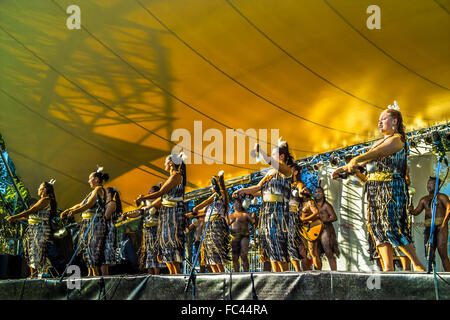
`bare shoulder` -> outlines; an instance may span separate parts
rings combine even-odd
[[[45,207],[50,204],[50,199],[49,197],[46,197],[39,199],[37,203],[35,204],[43,207]]]
[[[427,195],[428,196],[424,196],[420,199],[418,204],[427,204],[429,200],[429,196]]]
[[[102,194],[103,192],[103,188],[102,186],[98,186],[94,188],[93,193],[94,194]]]
[[[176,172],[170,176],[168,180],[175,181],[175,182],[180,183],[182,179],[183,176],[180,173]]]
[[[438,197],[439,199],[445,203],[447,203],[449,200],[449,198],[446,194],[440,193],[439,192]]]
[[[404,141],[403,143],[402,136],[399,134],[394,134],[393,136],[387,139],[385,143],[386,143],[400,149],[404,146]]]

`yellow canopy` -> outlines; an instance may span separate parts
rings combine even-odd
[[[267,129],[270,144],[270,129],[279,129],[279,135],[287,141],[296,159],[377,138],[377,121],[381,111],[396,100],[400,106],[408,131],[448,121],[450,96],[449,1],[401,0],[394,1],[246,0],[110,0],[106,1],[44,0],[37,1],[19,0],[0,2],[0,107],[0,129],[21,178],[33,194],[41,181],[56,178],[56,196],[61,209],[79,202],[89,190],[88,175],[100,165],[112,176],[107,185],[117,187],[128,204],[157,183],[165,180],[164,160],[178,141],[171,141],[176,128],[190,131],[194,149],[194,121],[202,127],[201,135],[207,132],[222,135],[223,162],[226,158],[226,129]],[[224,164],[188,164],[188,191],[209,185],[211,176],[223,169],[227,179],[261,169],[261,165],[237,162],[236,151],[227,154],[235,161]],[[366,11],[371,4],[380,7],[380,29],[368,29],[367,22],[373,14]],[[80,8],[81,29],[70,29],[74,11],[65,12],[71,4]],[[196,134],[203,143],[196,153],[208,153],[209,137]],[[255,139],[247,141],[246,152],[254,145]]]

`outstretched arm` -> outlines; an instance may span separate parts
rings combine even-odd
[[[363,165],[370,161],[391,155],[399,151],[403,147],[404,143],[399,135],[394,135],[388,138],[383,142],[379,145],[365,153],[354,157],[350,160],[348,164],[338,168],[332,174],[333,179],[338,178],[339,174],[346,171],[350,173],[354,172],[355,167]]]
[[[418,206],[415,210],[413,205],[409,206],[408,211],[409,214],[412,215],[416,216],[420,214],[424,209],[425,208],[424,201],[425,203],[425,198],[421,198],[418,204]]]
[[[215,195],[215,193],[213,193],[209,198],[205,200],[201,203],[195,207],[194,207],[192,211],[193,215],[197,215],[201,213],[202,209],[204,209],[213,202]]]
[[[268,174],[259,181],[259,183],[253,186],[241,189],[234,191],[233,195],[231,196],[235,197],[239,197],[241,195],[257,195],[261,190],[263,185],[266,181],[270,180],[275,172],[273,168],[272,170],[268,172]]]
[[[48,198],[42,198],[34,204],[31,208],[16,215],[8,217],[7,220],[8,222],[12,223],[18,220],[22,220],[23,218],[27,218],[28,216],[37,212],[43,209],[50,203],[50,199]]]
[[[73,209],[69,210],[67,215],[69,218],[73,216],[78,213],[83,212],[93,207],[95,204],[97,200],[96,197],[99,192],[99,191],[103,188],[99,186],[95,188],[88,200],[85,204],[82,204],[75,209]]]
[[[166,194],[175,187],[182,182],[182,175],[177,173],[170,176],[163,185],[159,191],[146,195],[140,195],[136,201],[137,202],[141,202],[147,200],[153,200],[158,198]]]

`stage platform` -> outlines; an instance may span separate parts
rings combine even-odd
[[[393,299],[408,300],[436,300],[434,274],[407,272],[375,273],[349,272],[311,271],[299,273],[295,272],[275,273],[266,272],[250,273],[244,273],[200,274],[196,276],[195,300],[335,300],[389,300]],[[162,275],[158,276],[144,275],[119,275],[113,276],[90,278],[80,278],[80,289],[68,289],[66,278],[61,282],[57,279],[32,279],[4,280],[0,281],[0,300],[193,300],[192,283],[186,293],[184,291],[189,275]],[[439,296],[441,300],[450,300],[450,273],[440,273],[437,279]]]

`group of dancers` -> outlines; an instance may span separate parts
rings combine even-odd
[[[88,276],[108,275],[108,265],[114,264],[116,230],[114,223],[119,215],[124,219],[135,218],[142,215],[142,244],[140,252],[140,260],[150,274],[158,274],[163,266],[167,267],[170,274],[180,274],[185,255],[186,234],[195,229],[195,252],[200,263],[200,272],[224,272],[224,266],[232,260],[234,272],[240,271],[239,258],[245,271],[249,271],[248,253],[251,224],[257,231],[256,241],[260,261],[264,263],[266,271],[281,272],[288,271],[290,262],[297,271],[311,270],[311,262],[315,270],[322,270],[321,254],[325,253],[331,270],[336,270],[339,251],[336,234],[332,223],[338,219],[333,206],[326,200],[323,187],[319,185],[313,190],[308,189],[301,180],[301,168],[294,162],[287,143],[282,141],[268,155],[256,144],[255,148],[271,167],[265,176],[254,186],[237,190],[230,195],[225,187],[223,171],[212,178],[212,195],[188,212],[184,200],[187,170],[183,154],[170,154],[165,160],[165,170],[170,174],[166,181],[150,188],[148,194],[137,196],[136,203],[139,209],[123,213],[119,193],[115,188],[104,188],[103,184],[110,178],[101,168],[89,175],[89,183],[92,190],[83,201],[60,213],[60,219],[78,218],[80,230],[77,247],[88,269]],[[421,199],[417,208],[409,204],[407,170],[408,147],[401,112],[394,108],[388,108],[381,113],[378,123],[379,131],[384,137],[373,144],[370,150],[351,159],[347,164],[336,169],[331,175],[334,180],[345,174],[355,175],[364,181],[368,201],[367,220],[368,232],[383,271],[394,271],[394,256],[402,255],[412,263],[415,271],[425,271],[413,243],[409,215],[419,215],[425,208],[427,222],[431,216],[430,197],[434,179],[429,180],[429,195]],[[11,224],[20,219],[28,221],[24,250],[32,275],[45,265],[46,257],[45,247],[50,235],[49,218],[57,212],[53,183],[43,182],[39,187],[38,194],[40,198],[30,209],[7,219]],[[438,248],[445,271],[450,271],[450,265],[447,253],[448,223],[450,216],[450,203],[447,195],[439,194],[437,200],[435,238],[434,246]],[[247,212],[245,202],[256,197],[261,197],[262,202],[259,215]],[[363,166],[365,173],[360,172]]]

